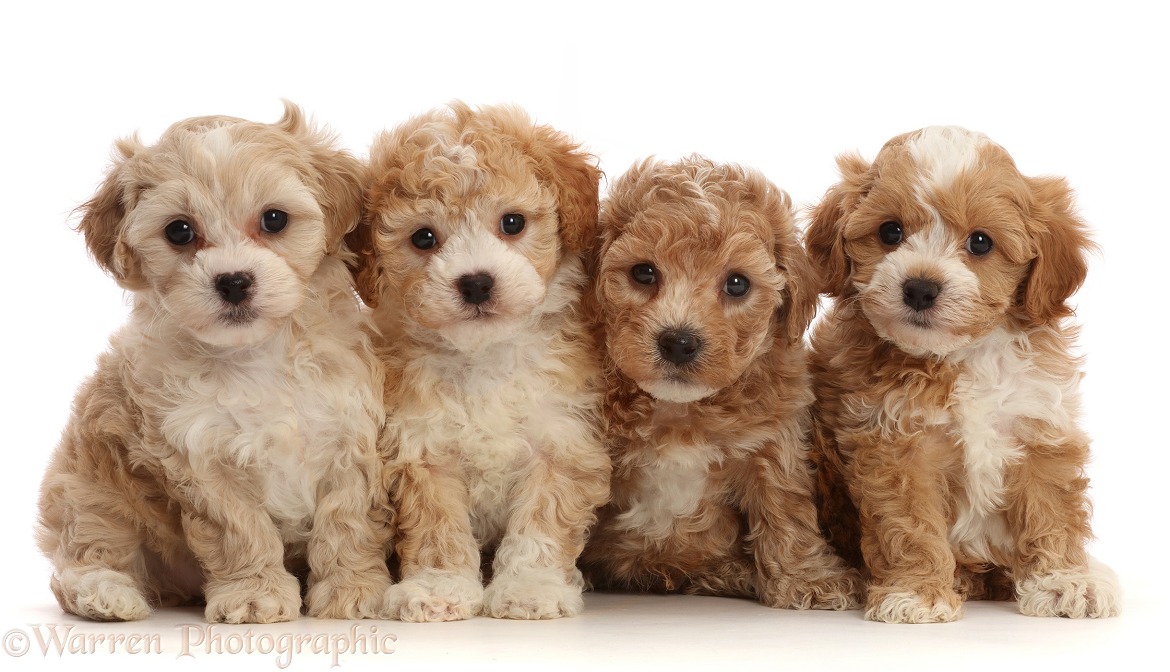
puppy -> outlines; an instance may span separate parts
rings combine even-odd
[[[983,135],[954,127],[931,127],[896,137],[885,145],[872,165],[854,154],[837,159],[843,178],[814,210],[806,241],[812,260],[825,270],[825,291],[838,302],[814,330],[812,359],[817,394],[815,446],[828,501],[854,506],[860,520],[828,520],[836,540],[846,547],[858,543],[848,531],[859,523],[859,547],[870,577],[865,617],[884,622],[941,622],[960,618],[962,596],[980,597],[1008,578],[1024,614],[1043,616],[1100,617],[1118,614],[1119,589],[1112,572],[1086,555],[1090,512],[1084,468],[1089,454],[1088,439],[1077,426],[1079,361],[1069,352],[1077,331],[1063,321],[1073,313],[1067,302],[1086,277],[1087,228],[1073,212],[1071,192],[1062,179],[1024,177],[1004,150]]]
[[[383,381],[344,259],[343,236],[360,218],[364,166],[307,124],[299,108],[286,103],[283,117],[273,126],[226,117],[198,117],[172,125],[152,147],[131,138],[117,142],[115,163],[95,196],[83,206],[80,228],[95,259],[133,297],[133,312],[76,397],[71,418],[45,475],[39,506],[39,545],[55,566],[51,586],[63,610],[95,620],[141,620],[155,607],[205,598],[208,622],[271,622],[295,619],[301,611],[301,585],[287,568],[308,564],[308,614],[323,617],[350,618],[375,615],[390,581],[384,558],[385,520],[379,524],[377,434],[385,414],[377,394]]]
[[[610,466],[599,437],[599,367],[579,304],[586,281],[581,258],[596,229],[599,172],[572,141],[547,126],[534,125],[521,110],[511,107],[472,108],[457,102],[448,109],[431,111],[378,138],[372,148],[367,217],[349,240],[364,252],[357,274],[361,295],[374,310],[387,370],[385,404],[392,411],[380,442],[387,463],[385,480],[397,513],[395,545],[402,580],[387,593],[386,613],[406,621],[464,620],[481,612],[495,618],[540,619],[570,616],[582,611],[582,580],[574,565],[597,507],[606,499]],[[481,575],[481,549],[492,561],[490,584],[485,591]]]
[[[604,341],[606,439],[614,465],[612,500],[603,510],[582,562],[589,580],[598,587],[752,597],[771,607],[844,609],[858,606],[860,582],[819,536],[807,456],[812,394],[803,335],[816,309],[816,281],[798,240],[789,197],[757,172],[692,156],[672,165],[645,159],[620,178],[603,204],[596,290]]]

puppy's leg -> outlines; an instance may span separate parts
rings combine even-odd
[[[860,526],[858,512],[850,496],[845,480],[844,470],[830,429],[820,422],[814,421],[813,440],[809,456],[815,468],[814,480],[819,522],[826,540],[849,566],[860,570],[865,567],[860,548]]]
[[[534,461],[525,475],[514,487],[514,501],[509,517],[508,531],[497,549],[493,565],[493,578],[484,595],[485,614],[496,618],[545,619],[576,615],[583,610],[583,579],[575,564],[584,546],[587,528],[594,522],[597,508],[603,504],[608,495],[608,461],[598,449],[596,460],[588,456],[573,457],[573,464],[557,464],[552,458]]]
[[[169,586],[168,567],[158,566],[154,575],[146,562],[144,543],[152,542],[155,549],[177,549],[183,546],[178,516],[167,506],[169,500],[145,468],[140,472],[126,466],[124,447],[109,436],[74,425],[70,426],[45,475],[39,503],[38,543],[55,567],[50,586],[63,610],[86,618],[105,621],[137,620],[147,617],[159,600],[160,580]],[[170,554],[178,557],[186,552],[184,548]],[[197,585],[186,597],[198,595]],[[97,426],[120,426],[112,422]]]
[[[1015,534],[1018,554],[1012,573],[1015,579],[1020,611],[1027,615],[1101,618],[1119,614],[1121,592],[1117,578],[1110,568],[1088,556],[1084,545],[1091,535],[1089,521],[1090,507],[1086,494],[1088,483],[1081,468],[1088,456],[1087,442],[1078,437],[1065,443],[1052,445],[1034,444],[1026,446],[1024,459],[1008,471],[1008,523]]]
[[[52,494],[47,490],[41,501],[41,546],[55,566],[50,586],[63,611],[99,621],[123,621],[144,619],[151,614],[151,606],[144,592],[147,580],[141,547],[141,538],[131,521],[117,512],[96,506],[88,506],[81,510],[66,503],[65,498],[93,502],[110,498],[107,492],[101,499],[85,498],[84,487],[70,487],[65,495]]]
[[[374,478],[375,468],[372,464],[346,466],[332,469],[327,478],[328,485],[315,510],[312,535],[308,543],[308,559],[310,570],[306,599],[307,613],[314,617],[343,619],[376,618],[381,615],[384,596],[391,583],[384,552],[388,544],[387,520],[376,520],[387,508],[380,478]]]
[[[483,598],[483,588],[479,572],[479,549],[471,528],[467,487],[462,479],[442,467],[420,462],[405,462],[390,466],[390,490],[397,514],[399,537],[396,544],[402,580],[386,590],[383,612],[391,618],[414,622],[463,620],[479,614]]]
[[[859,574],[850,568],[834,553],[820,534],[812,491],[812,478],[802,459],[804,450],[783,450],[778,443],[770,442],[761,448],[748,466],[741,505],[746,514],[749,526],[748,540],[758,572],[757,589],[761,602],[767,606],[785,608],[850,609],[860,607],[861,581]]]
[[[866,605],[865,619],[892,623],[926,623],[955,621],[961,616],[962,599],[954,590],[956,561],[949,545],[945,499],[948,487],[945,475],[931,457],[942,452],[930,450],[931,439],[888,443],[875,436],[856,449],[851,469],[850,488],[859,508],[862,530],[862,550],[871,578]]]
[[[183,515],[184,529],[190,547],[205,570],[205,619],[212,623],[268,623],[298,619],[301,605],[299,581],[284,567],[284,545],[279,532],[264,506],[243,494],[254,490],[252,484],[240,482],[238,470],[228,468],[217,471],[215,479],[194,479],[187,489]]]

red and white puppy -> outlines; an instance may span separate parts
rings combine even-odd
[[[1078,426],[1078,359],[1069,351],[1077,330],[1063,321],[1072,313],[1067,301],[1085,279],[1088,238],[1064,179],[1021,176],[1009,154],[982,134],[954,127],[930,127],[891,139],[872,164],[853,154],[838,158],[842,179],[815,209],[805,245],[826,276],[824,291],[838,301],[813,333],[813,368],[817,394],[815,438],[822,485],[845,484],[848,496],[826,492],[825,502],[852,503],[860,516],[860,550],[870,577],[866,617],[873,620],[910,623],[951,621],[960,617],[962,597],[981,595],[999,580],[1010,579],[1023,614],[1099,618],[1118,613],[1119,589],[1112,571],[1086,555],[1090,514],[1085,471],[1090,442]],[[849,547],[848,520],[830,520],[836,543]]]

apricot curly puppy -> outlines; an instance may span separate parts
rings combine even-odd
[[[99,621],[144,619],[152,608],[205,598],[208,622],[272,622],[296,619],[301,611],[301,583],[285,568],[308,564],[308,614],[343,619],[375,615],[390,581],[384,558],[385,522],[379,522],[377,431],[385,416],[377,392],[383,381],[344,259],[343,235],[359,220],[363,166],[305,122],[300,109],[286,103],[283,117],[273,126],[226,117],[198,117],[172,125],[152,147],[131,138],[118,141],[116,161],[97,194],[84,207],[80,228],[94,257],[133,296],[132,314],[75,398],[72,416],[45,475],[40,502],[38,544],[54,565],[51,586],[63,610]]]
[[[387,592],[386,614],[407,621],[458,620],[480,614],[503,618],[540,619],[575,615],[582,610],[582,580],[575,566],[587,529],[608,492],[609,464],[600,440],[598,412],[600,397],[597,357],[588,337],[580,304],[586,281],[581,256],[596,231],[598,171],[570,139],[509,106],[473,109],[460,103],[416,118],[377,139],[371,151],[372,177],[365,224],[350,237],[365,254],[358,274],[362,296],[374,309],[388,372],[384,399],[390,415],[380,443],[387,461],[386,484],[397,512],[395,546],[402,580]],[[483,589],[480,551],[493,560],[490,584]]]
[[[941,622],[960,618],[962,597],[994,596],[1005,583],[1013,587],[1022,613],[1043,616],[1100,617],[1118,614],[1120,592],[1113,572],[1086,555],[1090,512],[1084,469],[1090,442],[1077,425],[1079,361],[1070,351],[1077,330],[1063,320],[1073,313],[1066,302],[1086,278],[1086,228],[1073,212],[1070,190],[1062,179],[1024,177],[1006,152],[983,135],[954,127],[929,127],[889,140],[872,164],[853,154],[838,158],[842,179],[815,209],[806,241],[812,259],[826,270],[826,292],[838,300],[813,334],[817,405],[816,451],[826,492],[826,519],[836,543],[859,548],[870,576],[866,618],[893,623]],[[854,508],[851,521],[831,507]]]
[[[789,197],[755,171],[693,157],[674,164],[645,160],[618,179],[602,207],[597,296],[605,344],[606,436],[614,468],[612,502],[605,507],[582,560],[588,578],[599,587],[752,597],[771,607],[845,609],[857,606],[861,583],[819,536],[807,455],[812,395],[803,334],[816,309],[815,278],[797,238]]]

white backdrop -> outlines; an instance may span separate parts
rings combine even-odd
[[[1127,592],[1127,614],[1110,628],[1154,634],[1153,610],[1170,596],[1158,573],[1165,565],[1167,450],[1167,363],[1161,281],[1167,245],[1166,193],[1168,138],[1166,23],[1146,3],[904,2],[606,2],[354,3],[332,0],[318,4],[215,2],[8,3],[0,18],[0,118],[6,137],[0,145],[4,293],[0,474],[2,567],[0,630],[29,622],[28,609],[52,606],[47,567],[31,542],[35,499],[42,468],[68,415],[72,394],[127,313],[126,297],[87,257],[82,238],[71,230],[71,210],[89,197],[108,165],[112,140],[136,131],[148,142],[179,118],[212,113],[275,121],[287,96],[337,132],[343,145],[362,155],[375,132],[456,97],[473,104],[513,102],[586,144],[612,181],[636,159],[651,154],[670,159],[694,152],[758,167],[803,205],[812,205],[836,177],[833,157],[855,149],[870,157],[894,134],[931,124],[957,124],[984,131],[1011,152],[1024,173],[1066,175],[1101,248],[1076,301],[1085,355],[1084,422],[1094,440],[1095,554],[1118,570]],[[1006,616],[995,627],[1014,628],[1027,618]],[[1128,646],[1116,658],[1141,653]]]

